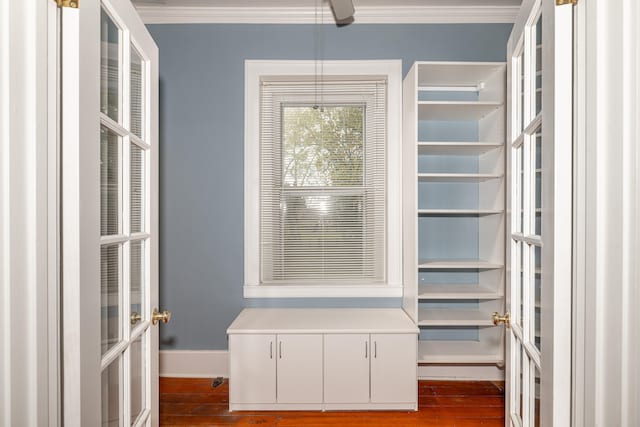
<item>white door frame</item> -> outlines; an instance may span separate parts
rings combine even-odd
[[[57,23],[57,8],[54,1],[47,0],[25,0],[20,2],[0,1],[0,100],[0,357],[0,426],[27,425],[60,425],[59,339],[58,198],[57,176],[58,172]]]
[[[101,425],[100,402],[100,318],[94,310],[100,300],[100,286],[83,286],[83,284],[95,284],[100,282],[99,248],[100,217],[98,188],[100,184],[97,166],[79,162],[81,158],[100,158],[97,137],[100,124],[98,120],[100,82],[99,78],[100,50],[94,47],[95,41],[100,39],[99,1],[84,1],[79,9],[61,8],[62,22],[63,65],[61,102],[65,107],[61,120],[62,148],[61,166],[62,192],[62,280],[64,287],[62,302],[64,308],[62,341],[63,349],[63,402],[63,418],[65,425]],[[97,73],[81,73],[80,52],[84,55],[82,59],[84,64],[94,64]],[[83,106],[94,105],[95,109],[79,108],[81,96]],[[82,304],[86,300],[96,301],[96,305]],[[93,23],[88,17],[96,17]],[[86,350],[94,347],[92,353]]]
[[[636,0],[581,1],[576,6],[577,70],[575,77],[577,111],[575,115],[576,132],[574,204],[577,208],[575,213],[574,250],[574,298],[573,425],[577,427],[603,425],[640,425],[640,369],[637,358],[640,353],[640,229],[638,222],[640,214],[640,32],[637,27],[640,17],[640,6]]]

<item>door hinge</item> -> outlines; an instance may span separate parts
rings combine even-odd
[[[55,0],[56,3],[58,7],[65,8],[79,8],[79,0]]]
[[[559,6],[568,4],[575,5],[578,3],[578,0],[556,0],[556,5]]]

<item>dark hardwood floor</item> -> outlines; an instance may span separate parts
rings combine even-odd
[[[393,412],[389,411],[353,412],[273,412],[269,411],[251,412],[228,412],[228,384],[226,379],[224,384],[216,388],[212,388],[210,379],[160,378],[160,426],[224,426],[303,427],[329,426],[352,427],[397,427],[432,426],[458,427],[487,426],[504,427],[504,384],[500,382],[475,382],[419,381],[419,412]]]

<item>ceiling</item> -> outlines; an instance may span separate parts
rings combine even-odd
[[[162,5],[172,7],[232,7],[236,8],[241,7],[291,7],[302,6],[311,7],[315,4],[315,0],[132,0],[134,4],[141,5],[153,5],[157,6]],[[353,0],[354,6],[374,7],[379,6],[417,7],[430,6],[453,6],[457,7],[464,6],[519,6],[522,0]]]

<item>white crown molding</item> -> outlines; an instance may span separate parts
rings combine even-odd
[[[194,24],[198,23],[279,24],[315,24],[315,11],[313,7],[185,7],[138,5],[137,9],[144,23],[149,24]],[[358,6],[355,15],[355,23],[360,24],[442,24],[465,23],[514,23],[518,12],[519,6]],[[334,23],[330,10],[325,10],[321,19],[326,23]]]

